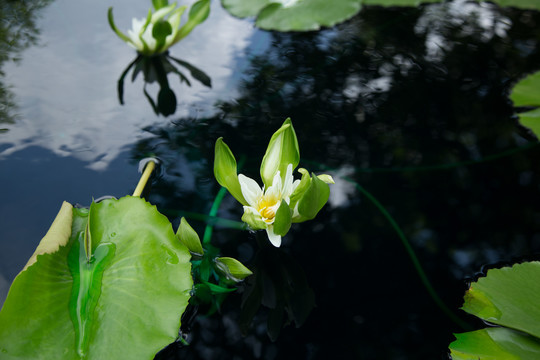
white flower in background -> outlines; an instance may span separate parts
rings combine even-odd
[[[208,17],[210,8],[210,0],[200,0],[194,3],[189,12],[188,20],[184,25],[180,27],[182,15],[187,7],[183,6],[177,8],[175,3],[168,5],[168,1],[164,0],[160,1],[153,1],[156,12],[152,13],[152,9],[150,9],[146,19],[132,18],[132,29],[127,31],[127,35],[121,32],[115,25],[112,13],[112,7],[109,8],[108,17],[109,23],[113,31],[123,40],[129,45],[136,49],[140,54],[148,56],[163,53],[190,33],[196,26],[204,21]]]
[[[272,244],[278,248],[281,244],[281,235],[274,233],[274,224],[277,212],[283,201],[288,205],[292,194],[299,184],[300,180],[293,181],[292,171],[293,169],[292,164],[288,164],[284,180],[282,181],[279,169],[273,178],[272,185],[265,190],[263,185],[262,190],[256,181],[242,174],[237,175],[239,181],[243,197],[249,205],[244,206],[244,214],[251,218],[251,222],[255,222],[260,228],[262,224],[266,230],[269,239]]]
[[[256,181],[242,174],[237,174],[237,168],[236,159],[227,145],[220,138],[216,141],[214,167],[214,174],[218,183],[227,189],[244,207],[244,213],[242,219],[252,230],[265,230],[272,245],[279,247],[281,243],[281,238],[286,235],[292,224],[314,219],[328,200],[330,191],[328,184],[335,183],[330,175],[315,175],[302,168],[297,170],[303,175],[300,180],[294,180],[292,173],[298,164],[300,158],[297,138],[291,120],[287,119],[271,138],[261,164],[260,173],[264,186],[260,187]]]
[[[132,29],[127,30],[127,35],[130,40],[128,43],[128,45],[143,53],[145,44],[150,51],[155,51],[156,47],[156,41],[152,34],[153,24],[149,23],[146,27],[146,19],[142,18],[143,19],[132,18]]]

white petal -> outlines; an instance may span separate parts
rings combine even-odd
[[[288,204],[288,200],[294,189],[293,186],[292,164],[288,164],[285,176],[283,183],[282,196],[287,202]]]
[[[131,41],[131,45],[137,49],[137,50],[142,51],[143,49],[143,45],[139,37],[139,34],[142,28],[146,21],[146,19],[141,19],[133,18],[132,21],[132,29],[128,29],[127,32],[127,36],[129,37]]]
[[[254,214],[260,218],[261,216],[258,211],[254,207],[248,206],[243,206],[244,212],[245,213],[250,213]]]
[[[273,230],[273,226],[268,226],[266,230],[267,232],[268,237],[272,245],[276,247],[280,247],[281,243],[281,236],[274,233]]]
[[[262,190],[259,186],[256,181],[242,174],[238,174],[238,178],[243,196],[250,206],[258,210],[258,202],[260,198],[261,198],[263,194]]]
[[[153,26],[154,25],[150,23],[142,35],[142,38],[148,47],[151,51],[155,51],[156,50],[156,46],[157,44],[155,39],[152,34]]]
[[[277,188],[280,193],[282,189],[282,183],[279,169],[274,176],[271,187],[273,187]]]

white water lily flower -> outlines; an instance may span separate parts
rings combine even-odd
[[[276,247],[281,246],[281,236],[274,233],[273,225],[275,220],[276,214],[283,200],[288,204],[290,203],[290,196],[299,184],[301,180],[294,180],[292,175],[293,165],[290,163],[287,167],[285,176],[282,182],[279,169],[273,178],[272,185],[265,190],[263,185],[262,189],[256,181],[242,174],[238,174],[238,178],[242,193],[248,205],[244,207],[244,215],[253,216],[255,221],[265,227],[270,242]]]
[[[112,8],[109,8],[108,15],[109,24],[114,32],[124,41],[134,48],[142,55],[149,56],[166,52],[169,48],[189,34],[196,26],[204,21],[208,16],[210,8],[210,0],[198,0],[192,5],[186,23],[181,26],[181,16],[187,8],[185,5],[177,8],[176,2],[170,5],[157,7],[154,13],[151,8],[146,19],[132,18],[132,28],[127,31],[127,35],[120,31],[115,25],[112,13]],[[167,0],[163,3],[167,4]]]
[[[153,24],[149,23],[145,30],[146,19],[142,18],[143,19],[132,18],[132,29],[127,30],[127,35],[130,40],[127,44],[142,53],[145,49],[143,42],[147,45],[148,49],[152,52],[155,51],[157,42],[153,36],[152,37]]]

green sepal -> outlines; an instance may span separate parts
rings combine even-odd
[[[216,264],[219,269],[225,273],[227,277],[237,282],[240,281],[253,274],[251,270],[250,270],[244,265],[239,261],[233,258],[229,257],[220,257],[216,259]]]
[[[276,213],[274,224],[274,233],[281,236],[285,236],[289,230],[291,226],[292,222],[292,212],[288,204],[283,200],[282,200],[281,204]]]
[[[243,197],[237,173],[237,164],[235,158],[230,149],[224,142],[222,138],[218,138],[215,146],[214,169],[214,175],[219,184],[227,189],[238,201],[244,205],[248,205],[247,201]]]
[[[290,118],[287,118],[281,127],[275,132],[271,138],[261,164],[260,173],[265,186],[267,187],[272,186],[273,178],[279,169],[282,180],[284,179],[288,165],[292,164],[293,170],[297,167],[300,157],[298,141]]]
[[[298,170],[302,175],[301,179],[299,184],[291,195],[290,200],[290,207],[294,209],[297,203],[308,189],[311,183],[311,178],[308,171],[307,170],[303,168],[299,168]]]
[[[126,42],[131,43],[131,39],[119,30],[116,26],[114,22],[113,13],[112,7],[109,7],[108,12],[108,21],[111,28],[122,40]]]
[[[236,290],[236,288],[228,288],[217,285],[206,281],[202,281],[203,284],[207,286],[212,294],[220,294],[232,292]]]
[[[151,22],[152,18],[152,12],[150,8],[149,10],[144,24],[141,28],[139,32],[138,36],[141,41],[143,45],[143,49],[142,53],[146,55],[150,55],[154,52],[149,49],[148,45],[142,36]]]
[[[188,21],[179,30],[171,44],[174,44],[182,39],[186,36],[198,25],[206,20],[209,15],[210,11],[210,0],[199,0],[192,5],[190,9],[189,14]]]
[[[335,182],[332,177],[331,175],[325,174],[320,174],[322,175],[317,175],[318,178],[323,181],[327,184],[335,184]]]
[[[152,0],[152,3],[155,9],[158,10],[161,8],[168,6],[168,0]]]
[[[321,180],[314,174],[312,174],[310,185],[298,203],[298,212],[300,216],[292,221],[296,222],[300,222],[313,219],[327,202],[329,197],[330,191],[328,184]]]
[[[204,253],[199,236],[198,235],[193,228],[192,228],[184,217],[182,217],[181,221],[176,234],[181,242],[188,248],[190,252],[202,256]]]
[[[173,31],[171,24],[165,20],[160,20],[153,24],[152,32],[152,36],[156,39],[156,52],[158,52],[165,44],[166,39]]]
[[[262,219],[260,215],[249,211],[245,211],[241,219],[244,222],[249,225],[249,227],[253,230],[261,230],[266,229],[267,225]]]

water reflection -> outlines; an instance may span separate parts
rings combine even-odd
[[[191,346],[169,355],[188,359],[263,358],[355,358],[422,359],[443,357],[453,332],[462,330],[439,310],[423,287],[397,235],[385,216],[352,185],[361,183],[395,219],[410,242],[434,286],[449,308],[458,310],[466,284],[464,279],[492,260],[509,259],[540,251],[540,230],[538,216],[540,147],[528,144],[526,134],[516,126],[507,93],[514,81],[537,68],[540,61],[538,24],[540,13],[487,6],[473,10],[489,11],[493,24],[509,24],[485,37],[485,24],[472,21],[473,16],[465,12],[467,31],[462,28],[463,21],[449,21],[425,31],[418,30],[433,11],[441,11],[444,17],[454,16],[451,7],[398,9],[365,8],[359,16],[333,29],[318,33],[296,34],[273,34],[272,46],[264,55],[252,59],[240,95],[233,101],[221,101],[219,114],[204,118],[182,117],[167,127],[161,124],[145,129],[153,135],[138,143],[134,157],[153,150],[172,170],[149,197],[169,208],[195,207],[205,214],[218,190],[211,173],[214,140],[223,135],[235,154],[247,156],[242,172],[255,178],[263,151],[259,135],[272,133],[287,115],[293,119],[306,168],[331,169],[338,189],[313,224],[300,224],[284,238],[283,256],[258,250],[253,235],[237,229],[217,228],[212,239],[220,249],[261,273],[247,282],[241,294],[232,294],[223,305],[221,317],[198,317],[192,327]],[[301,328],[274,326],[294,320],[294,314],[275,298],[264,296],[266,290],[275,295],[275,283],[288,284],[278,275],[290,256],[303,271],[306,281],[295,280],[300,290],[307,283],[316,303]],[[235,221],[241,218],[241,209],[232,198],[226,198],[218,215]],[[450,45],[442,57],[430,58],[430,35],[435,33]],[[281,331],[275,342],[268,337],[269,328]],[[466,322],[475,322],[464,314],[457,313]]]
[[[36,24],[36,20],[40,11],[52,2],[52,0],[28,1],[18,1],[0,0],[0,12],[2,20],[0,23],[0,134],[8,129],[3,128],[2,124],[10,124],[14,123],[16,116],[14,112],[16,108],[16,104],[14,96],[9,87],[4,81],[5,74],[3,70],[5,62],[18,62],[21,58],[21,52],[28,47],[36,44],[40,35],[40,31]]]
[[[168,74],[173,74],[178,75],[180,82],[191,86],[191,83],[177,65],[179,65],[189,71],[192,77],[207,87],[211,87],[211,79],[206,73],[196,67],[185,61],[172,56],[167,52],[161,54],[152,56],[147,56],[140,54],[130,63],[122,73],[118,81],[117,91],[120,104],[124,105],[124,79],[133,68],[131,79],[133,83],[141,71],[144,81],[143,93],[150,104],[156,115],[168,116],[174,114],[177,108],[177,99],[174,92],[169,85]],[[157,82],[159,89],[155,99],[149,94],[146,88],[146,84],[152,84]]]

